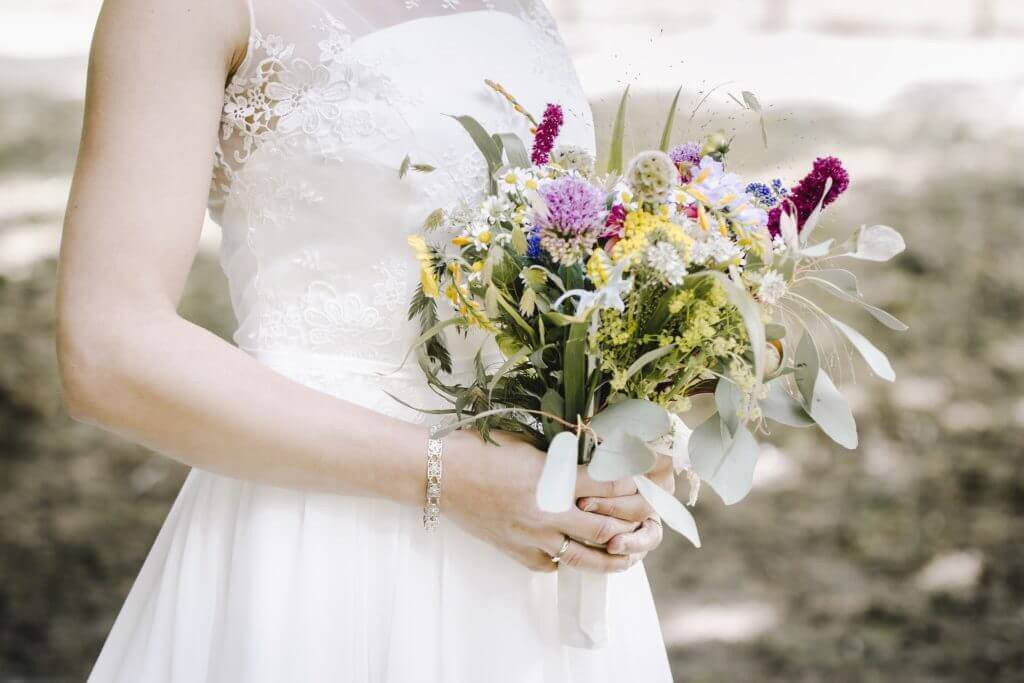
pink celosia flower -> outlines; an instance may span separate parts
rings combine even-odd
[[[823,208],[834,202],[849,187],[849,175],[838,158],[830,156],[819,158],[815,161],[811,172],[790,191],[786,201],[769,212],[768,227],[773,236],[778,235],[780,231],[779,226],[781,211],[785,210],[789,215],[795,210],[798,231],[802,230],[807,219],[821,200]],[[830,177],[832,181],[831,189],[822,201],[826,183]]]
[[[564,122],[562,108],[556,104],[548,104],[541,121],[535,134],[531,157],[533,164],[540,166],[548,163],[557,137]]]

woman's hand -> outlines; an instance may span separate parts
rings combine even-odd
[[[500,448],[483,443],[477,435],[469,432],[456,432],[445,439],[443,512],[470,533],[494,545],[534,571],[554,571],[558,565],[551,560],[561,549],[566,537],[571,540],[560,560],[562,564],[587,571],[606,573],[624,570],[636,563],[649,546],[643,527],[637,528],[637,522],[574,507],[564,513],[544,513],[536,506],[536,488],[546,455],[518,436],[507,433],[492,434]],[[582,466],[577,479],[576,499],[608,501],[630,500],[637,496],[635,484],[630,480],[607,483],[593,481]],[[615,538],[620,538],[618,553],[609,553],[603,547]],[[637,553],[624,550],[626,545],[638,547]]]
[[[663,530],[660,524],[654,521],[658,516],[642,496],[635,492],[630,495],[614,497],[588,496],[579,498],[576,504],[580,510],[612,517],[640,525],[636,530],[617,535],[608,541],[607,550],[610,554],[642,557],[659,546],[663,538]],[[660,455],[655,466],[646,476],[669,493],[675,493],[675,477],[672,458]]]

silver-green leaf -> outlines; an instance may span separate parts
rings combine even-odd
[[[698,427],[690,437],[689,448],[690,459],[694,470],[700,478],[711,486],[727,505],[731,505],[743,499],[752,488],[754,471],[759,453],[757,442],[745,425],[738,425],[731,439],[724,433],[722,422],[717,412]]]
[[[636,476],[634,479],[639,493],[650,505],[665,524],[688,539],[695,547],[700,548],[701,542],[694,518],[688,509],[677,499],[662,488],[644,476]]]
[[[574,503],[578,463],[578,441],[575,434],[567,430],[556,435],[550,443],[544,467],[537,485],[536,500],[540,510],[551,513],[560,513],[570,510]]]
[[[812,426],[814,422],[800,402],[791,396],[786,387],[786,380],[784,376],[771,381],[766,384],[768,392],[765,398],[760,401],[761,410],[765,417],[786,425],[801,428]]]
[[[856,424],[849,406],[846,400],[835,386],[830,377],[824,370],[819,369],[814,388],[814,396],[809,406],[809,413],[822,430],[827,435],[837,443],[848,449],[855,449],[858,444],[858,437]]]
[[[666,410],[653,402],[639,399],[626,399],[607,406],[591,419],[590,426],[599,436],[603,437],[616,431],[633,434],[645,442],[652,441],[668,433],[671,427],[670,419]]]
[[[613,430],[595,447],[593,455],[588,467],[589,476],[596,481],[609,482],[648,472],[656,463],[657,457],[653,450],[641,439],[633,434]]]
[[[874,373],[880,378],[891,382],[895,380],[895,373],[887,356],[857,330],[832,317],[831,322],[840,330],[857,350]]]

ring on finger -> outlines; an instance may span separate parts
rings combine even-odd
[[[563,556],[568,549],[570,545],[570,540],[568,536],[565,536],[562,544],[558,552],[551,556],[551,561],[555,564],[559,564]]]
[[[654,517],[650,517],[646,520],[653,523],[663,530],[663,525],[662,521],[658,518]]]

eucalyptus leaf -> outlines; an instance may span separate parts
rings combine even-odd
[[[730,436],[735,433],[740,421],[739,412],[742,399],[742,392],[732,381],[720,378],[717,384],[715,394],[715,402],[720,417]]]
[[[625,121],[630,87],[627,86],[620,101],[614,122],[610,142],[610,148],[607,165],[607,172],[610,174],[617,174],[622,172],[623,168],[624,143],[625,129]]]
[[[883,225],[876,225],[868,227],[863,227],[857,232],[855,250],[847,255],[857,259],[881,262],[887,261],[905,250],[905,242],[901,234],[893,228]]]
[[[628,432],[648,443],[670,432],[671,422],[668,413],[664,408],[650,401],[639,399],[625,399],[605,407],[590,420],[590,427],[602,438],[615,432]]]
[[[549,446],[546,460],[536,489],[536,499],[539,510],[550,513],[561,513],[571,509],[575,501],[575,491],[578,467],[578,440],[574,433],[566,431],[556,435]]]
[[[657,456],[644,440],[633,434],[619,431],[612,431],[605,436],[601,443],[595,447],[588,469],[589,476],[596,481],[606,482],[615,481],[628,477],[645,473],[653,468],[657,460]]]
[[[823,242],[801,248],[800,253],[799,251],[800,256],[808,258],[820,258],[829,254],[834,243],[834,239],[828,239]]]
[[[802,428],[811,426],[815,424],[801,403],[791,396],[786,387],[786,381],[783,376],[766,383],[767,393],[766,397],[759,402],[764,417],[789,426]]]
[[[692,513],[674,496],[644,476],[635,476],[634,480],[639,494],[644,498],[663,522],[671,528],[685,537],[697,548],[701,548],[701,540]]]
[[[862,297],[856,276],[850,271],[845,269],[821,269],[810,272],[813,277],[819,278],[827,281],[851,296],[858,297]]]
[[[682,86],[680,86],[672,100],[663,130],[660,142],[659,149],[663,152],[668,152],[670,147],[672,134],[675,124],[678,103],[682,92]]]
[[[729,440],[723,436],[723,424],[717,412],[698,427],[690,437],[689,448],[690,461],[694,470],[701,479],[711,486],[727,505],[731,505],[743,499],[752,488],[754,471],[759,453],[757,442],[745,425],[739,424]]]
[[[408,171],[411,165],[411,156],[407,154],[403,159],[400,165],[399,172],[399,179],[404,178]]]
[[[809,332],[805,332],[798,345],[794,357],[795,366],[794,376],[797,386],[804,400],[805,404],[810,405],[813,397],[814,388],[819,371],[819,358],[817,348],[813,338]]]
[[[895,373],[886,355],[858,331],[838,320],[831,318],[831,322],[840,330],[857,350],[874,373],[880,378],[891,382],[895,380]]]
[[[824,370],[819,369],[818,377],[815,383],[814,397],[809,407],[809,412],[811,416],[823,431],[836,442],[848,449],[855,449],[858,444],[858,438],[856,424],[851,411],[847,402]]]
[[[897,318],[885,311],[868,303],[858,296],[854,296],[827,280],[814,276],[808,275],[802,279],[815,285],[842,300],[858,304],[864,308],[874,318],[887,327],[896,331],[905,331],[910,328]]]

